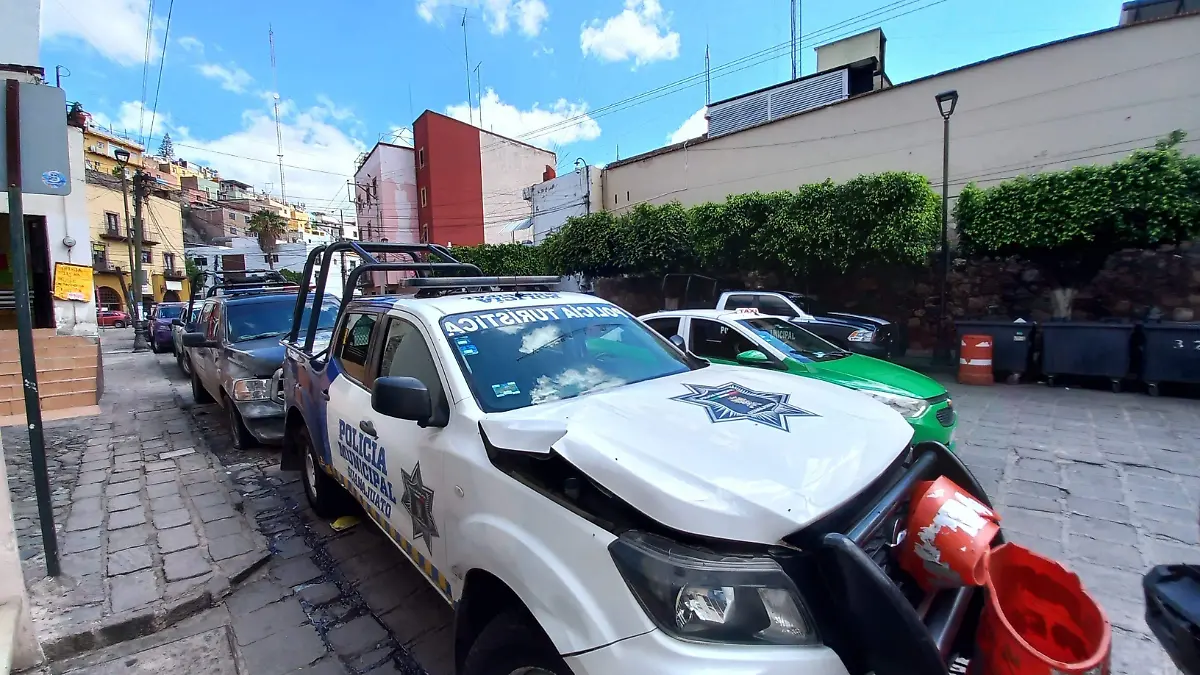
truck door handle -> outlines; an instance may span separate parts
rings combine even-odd
[[[330,396],[329,395],[328,390],[322,390],[322,396],[325,401],[329,401],[330,400]]]
[[[373,423],[369,420],[362,420],[359,424],[359,429],[365,434],[372,438],[377,438],[377,433]]]

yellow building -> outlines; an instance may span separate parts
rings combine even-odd
[[[86,169],[96,171],[111,176],[119,164],[114,152],[118,149],[124,149],[130,153],[129,164],[134,167],[141,166],[143,159],[144,147],[132,140],[120,137],[94,126],[88,125],[84,130],[84,161]]]
[[[121,179],[98,171],[87,170],[86,185],[97,306],[101,309],[118,309],[129,311],[125,293],[137,293],[132,287],[132,258],[133,242],[130,236],[134,209],[131,180],[129,186],[129,229],[126,228]],[[143,207],[143,248],[142,265],[148,279],[148,286],[142,290],[143,310],[154,303],[184,301],[188,299],[190,288],[186,275],[181,210],[177,194],[159,185],[150,189],[150,195]]]

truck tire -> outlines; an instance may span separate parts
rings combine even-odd
[[[340,484],[319,467],[316,452],[306,426],[302,425],[295,433],[295,451],[303,457],[302,480],[306,497],[315,514],[322,518],[331,519],[347,514],[352,508],[350,496]]]
[[[252,448],[256,444],[256,440],[245,425],[244,421],[233,400],[226,395],[224,402],[233,448],[237,450],[244,450]]]
[[[193,372],[191,376],[191,385],[193,397],[196,404],[208,404],[213,402],[213,398],[207,391],[199,380],[198,376]]]
[[[570,675],[570,670],[550,641],[532,619],[525,612],[511,611],[499,615],[486,625],[470,648],[465,660],[462,675]]]

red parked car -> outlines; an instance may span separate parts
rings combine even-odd
[[[97,322],[99,326],[121,328],[131,325],[131,321],[130,317],[126,312],[118,310],[100,310],[97,315]]]

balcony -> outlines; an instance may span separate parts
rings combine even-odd
[[[171,280],[181,280],[185,279],[186,275],[185,271],[181,269],[164,269],[163,273],[164,279]]]
[[[119,229],[107,228],[99,235],[101,239],[112,241],[125,242],[132,239],[133,232],[131,227],[126,233],[122,233]],[[152,246],[160,243],[159,241],[149,238],[149,234],[144,232],[142,241],[143,245],[148,245]]]
[[[94,259],[92,267],[94,272],[121,273],[123,271],[121,267],[116,265],[109,261],[101,259]]]

